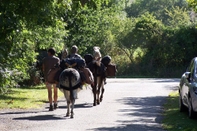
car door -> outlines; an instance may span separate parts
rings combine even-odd
[[[194,70],[195,68],[194,59],[193,59],[190,64],[185,74],[184,81],[184,83],[181,90],[183,90],[181,92],[182,98],[184,105],[187,105],[188,107],[188,94],[192,84],[194,80]]]

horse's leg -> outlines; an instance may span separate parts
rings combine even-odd
[[[74,98],[72,101],[71,99],[71,117],[69,118],[74,118],[74,110],[73,112],[74,108],[75,100]]]
[[[67,118],[70,114],[70,104],[71,104],[70,100],[67,100],[67,111],[66,116]]]
[[[93,97],[93,106],[96,106],[96,93],[97,81],[95,75],[94,77],[94,85],[91,85],[92,89]]]
[[[99,100],[98,103],[99,101],[98,105],[101,101],[102,103],[104,91],[104,79],[102,77],[98,77],[98,81],[97,79],[98,83],[98,97]]]
[[[101,77],[97,77],[97,87],[98,85],[97,90],[97,104],[100,104],[100,99],[99,98],[100,94],[101,82]]]
[[[104,78],[101,83],[101,91],[100,102],[102,102],[103,98],[104,90],[105,92],[104,85]]]
[[[95,82],[94,84],[96,85],[92,86],[93,98],[93,106],[96,106],[96,91],[97,93],[96,86],[97,86]]]
[[[63,90],[64,96],[67,102],[67,111],[66,116],[67,118],[70,114],[70,106],[71,100],[70,102],[69,92],[65,90],[64,91]]]
[[[73,90],[70,91],[71,95],[70,93],[71,106],[71,117],[69,118],[74,118],[74,108],[75,100],[77,96],[77,89]]]

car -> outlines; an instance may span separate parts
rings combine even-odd
[[[197,57],[194,57],[191,61],[189,65],[186,70],[186,71],[181,77],[179,85],[179,109],[181,112],[186,111],[188,110],[188,114],[189,118],[194,118],[196,117],[197,109]]]

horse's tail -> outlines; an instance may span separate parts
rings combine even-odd
[[[68,76],[69,80],[69,87],[70,91],[69,89],[70,93],[70,100],[73,101],[74,99],[74,92],[72,88],[73,88],[72,85],[71,79],[72,75],[73,75],[71,71],[70,71]]]

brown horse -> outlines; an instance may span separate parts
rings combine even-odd
[[[99,66],[95,63],[92,62],[89,66],[89,69],[92,71],[94,79],[94,85],[92,85],[92,90],[94,95],[94,99],[93,104],[95,107],[98,103],[99,106],[100,102],[102,102],[103,98],[104,91],[105,91],[104,87],[105,73],[105,68],[102,64],[102,62],[100,66]]]
[[[90,54],[88,54],[84,56],[87,66],[87,68],[89,68],[93,75],[94,79],[94,83],[95,84],[91,85],[93,94],[94,95],[93,106],[95,106],[99,104],[100,104],[101,101],[102,103],[103,98],[104,90],[105,92],[104,86],[104,82],[106,78],[105,75],[105,69],[106,67],[100,62],[99,64],[94,62],[93,59],[92,55]]]

